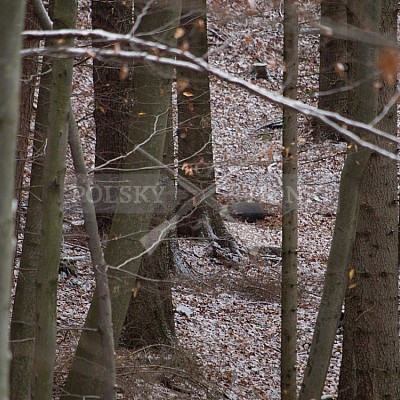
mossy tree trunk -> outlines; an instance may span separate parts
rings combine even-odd
[[[132,294],[120,341],[123,346],[135,348],[142,348],[150,345],[165,344],[172,345],[175,339],[174,311],[172,302],[171,283],[170,271],[172,266],[172,262],[170,248],[170,241],[168,237],[163,239],[151,254],[147,254],[143,257]],[[151,225],[153,226],[165,219],[165,215],[154,215],[157,217],[152,219]]]
[[[42,63],[41,73],[32,149],[32,158],[28,204],[25,219],[24,235],[18,273],[18,278],[15,293],[10,331],[12,358],[10,375],[11,399],[26,399],[31,398],[31,384],[34,354],[34,348],[36,309],[36,275],[40,254],[41,219],[42,214],[41,191],[43,172],[44,150],[46,136],[51,78],[48,60],[44,59]],[[30,93],[33,86],[33,82],[22,84],[21,98],[24,103],[20,106],[25,110],[21,114],[20,128],[21,142],[25,137],[25,132],[29,132],[31,113],[27,111],[26,107],[32,107]],[[32,24],[37,27],[33,14],[32,2],[28,0],[25,26]],[[25,165],[25,160],[19,160],[25,152],[23,142],[17,150],[17,170]],[[22,73],[28,77],[33,73],[34,60],[30,60],[27,66],[22,63]],[[16,182],[23,182],[17,171]],[[34,69],[37,71],[37,64]]]
[[[34,369],[35,373],[32,393],[34,399],[47,400],[52,398],[53,378],[56,347],[56,313],[57,285],[62,233],[64,182],[66,163],[66,152],[71,89],[73,60],[68,59],[64,60],[53,60],[52,65],[52,83],[48,119],[47,142],[45,148],[45,157],[43,175],[42,204],[45,211],[42,215],[42,229],[40,255],[41,262],[37,274],[37,288],[35,352]],[[54,22],[54,29],[74,28],[77,8],[76,0],[54,0],[50,5],[50,14]]]

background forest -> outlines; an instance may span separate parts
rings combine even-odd
[[[397,4],[394,0],[282,1],[240,0],[28,0],[24,2],[1,2],[4,9],[0,22],[0,105],[0,252],[2,256],[0,306],[3,322],[0,331],[0,399],[282,399],[399,400],[398,239],[397,70],[399,62]]]

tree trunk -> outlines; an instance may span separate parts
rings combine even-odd
[[[178,162],[179,170],[178,185],[181,179],[188,180],[196,186],[199,192],[215,184],[215,177],[213,161],[211,125],[210,91],[208,73],[200,73],[181,68],[177,69],[178,82],[177,87],[178,121]],[[186,49],[196,56],[207,58],[208,47],[207,40],[206,0],[195,0],[183,5],[181,22],[186,34],[180,39],[179,47]],[[180,220],[178,224],[178,235],[195,236],[206,235],[207,229],[205,225],[204,212],[205,204],[198,206]],[[186,192],[179,184],[178,188],[179,198],[178,208],[193,195]],[[216,188],[208,195],[213,196]]]
[[[138,348],[158,344],[173,344],[175,340],[174,310],[172,302],[171,281],[170,272],[174,267],[174,261],[171,250],[171,240],[175,230],[171,228],[153,251],[143,256],[135,285],[135,289],[132,293],[129,306],[121,335],[120,343],[124,346]],[[164,150],[163,163],[173,171],[174,159],[174,135],[172,123],[172,108],[170,108]],[[152,229],[162,225],[166,218],[171,216],[173,202],[171,201],[166,209],[166,204],[156,205],[151,224]],[[162,169],[161,174],[161,180],[167,182],[166,190],[172,193],[167,198],[173,198],[175,193],[175,181],[168,169]]]
[[[56,344],[56,306],[58,273],[62,234],[63,205],[68,121],[69,117],[73,59],[52,61],[52,88],[50,98],[47,141],[45,149],[45,160],[43,174],[43,190],[42,195],[44,212],[42,216],[42,231],[40,255],[41,263],[37,273],[37,307],[36,318],[35,359],[34,364],[35,374],[33,386],[33,398],[43,400],[52,399],[53,379]],[[54,0],[50,8],[55,29],[73,28],[75,24],[76,12],[76,0]],[[71,44],[71,40],[67,40],[67,44]]]
[[[124,163],[122,156],[126,153],[126,143],[131,121],[130,114],[133,98],[133,86],[131,69],[125,71],[129,66],[113,60],[106,60],[93,59],[93,78],[95,103],[94,118],[96,125],[96,135],[95,166],[100,169],[95,172],[95,177],[97,196],[103,200],[96,202],[97,217],[99,226],[105,233],[109,232],[116,205],[118,193],[113,188],[118,177],[118,171]],[[92,0],[92,23],[93,29],[103,29],[110,32],[125,34],[129,32],[133,24],[132,1],[118,0],[107,1],[99,0]],[[117,44],[104,43],[100,42],[96,46],[108,48]],[[108,164],[101,169],[101,165]]]
[[[281,399],[294,400],[297,392],[296,379],[297,340],[297,262],[298,240],[298,215],[297,165],[298,161],[297,140],[297,114],[293,109],[283,108],[283,138],[282,145],[283,175],[282,225],[282,285],[281,294],[282,308],[281,319],[282,323],[281,334]],[[297,100],[298,52],[298,16],[296,3],[292,0],[284,0],[284,63],[286,67],[283,79],[284,87],[283,96]]]
[[[172,81],[172,68],[157,65],[151,66],[138,61],[134,69],[135,97],[132,126],[128,140],[132,146],[126,159],[124,178],[125,182],[120,192],[120,201],[115,213],[105,254],[106,261],[110,265],[109,276],[114,333],[114,341],[118,340],[124,321],[143,253],[154,244],[146,242],[146,234],[149,230],[154,204],[158,200],[154,198],[159,178],[159,171],[153,160],[161,162],[168,119],[168,112],[171,102],[170,90]],[[89,329],[82,332],[78,346],[65,387],[66,399],[74,399],[100,395],[103,390],[101,367],[101,343],[98,331],[98,298],[96,292],[84,326]],[[150,8],[142,13],[148,1],[135,1],[135,11],[141,16],[140,23],[135,26],[135,34],[142,34],[142,38],[167,43],[171,43],[175,29],[165,29],[166,25],[175,27],[180,11],[180,1],[170,0],[165,4],[153,3]],[[135,198],[136,193],[140,196]]]
[[[18,204],[16,223],[17,232],[20,219],[20,209],[23,190],[23,181],[27,156],[28,146],[28,142],[32,117],[33,105],[35,89],[37,80],[36,76],[38,71],[38,61],[36,56],[32,56],[23,58],[22,67],[22,79],[20,89],[21,93],[20,112],[20,124],[17,142],[16,167],[16,180],[15,185]],[[39,29],[39,25],[37,19],[34,14],[32,0],[27,1],[25,19],[24,30],[30,30]],[[32,47],[37,47],[40,40],[24,40],[23,48]]]
[[[114,344],[111,310],[111,302],[107,274],[108,267],[105,261],[100,240],[94,204],[83,152],[74,116],[71,108],[71,113],[69,119],[69,131],[68,135],[71,152],[80,195],[81,204],[84,217],[85,229],[88,236],[89,247],[92,261],[97,290],[99,306],[99,329],[102,345],[102,363],[104,370],[104,399],[111,400],[115,398],[116,371],[115,367]]]
[[[173,309],[171,288],[170,273],[172,262],[170,254],[170,241],[168,237],[161,241],[155,250],[150,254],[146,254],[142,259],[141,264],[132,294],[120,341],[123,346],[134,348],[142,348],[150,345],[165,344],[172,345],[175,341],[174,309]],[[165,215],[156,215],[152,220],[152,226],[157,226],[160,219],[165,220]]]
[[[357,225],[363,177],[367,169],[371,154],[370,150],[363,149],[359,150],[356,146],[352,146],[344,165],[339,192],[339,201],[335,229],[329,258],[323,293],[312,344],[304,379],[301,389],[299,400],[308,400],[312,398],[320,398],[329,364],[336,330],[338,324],[345,293],[347,280],[346,275],[349,269]],[[363,82],[354,89],[352,103],[348,107],[353,111],[349,115],[357,121],[368,122],[376,115],[377,107],[377,94],[373,84],[372,76],[377,69],[377,52],[364,43],[358,43],[355,47],[352,60],[356,65],[348,69],[355,82]],[[377,32],[379,28],[380,5],[370,0],[363,3],[362,8],[357,2],[358,19],[357,26]],[[362,132],[356,132],[366,140],[374,142],[374,138]]]
[[[11,347],[13,356],[11,364],[11,399],[31,399],[31,382],[33,363],[36,314],[36,275],[40,257],[40,252],[42,217],[42,189],[44,154],[50,99],[51,78],[49,60],[45,58],[42,63],[42,75],[40,81],[37,109],[35,121],[29,195],[21,257],[12,315],[11,328]]]
[[[398,239],[397,171],[396,162],[377,154],[372,154],[362,185],[362,195],[359,220],[351,268],[356,273],[347,292],[345,307],[343,351],[339,388],[339,400],[351,400],[371,398],[376,399],[394,400],[400,398],[400,386],[398,378],[399,354],[398,330]],[[393,41],[397,39],[397,1],[386,0],[382,2],[382,11],[381,33]],[[380,130],[396,135],[397,123],[397,109],[394,105],[377,126]],[[386,80],[379,92],[378,106],[380,112],[396,92],[394,81]],[[397,147],[379,138],[376,144],[394,153]],[[381,49],[381,55],[390,50]],[[370,29],[370,23],[365,28]],[[356,3],[349,3],[354,7]],[[356,10],[351,7],[350,11]],[[381,6],[379,1],[377,7]],[[358,16],[358,12],[353,15]]]
[[[219,213],[219,207],[215,199],[215,173],[213,157],[209,76],[207,72],[202,73],[178,67],[177,72],[178,133],[178,164],[179,168],[178,183],[178,199],[177,214],[181,214],[178,223],[178,235],[192,237],[207,237],[217,241],[219,245],[229,249],[235,254],[239,253],[236,242],[226,229]],[[208,45],[207,40],[207,6],[205,0],[192,0],[188,2],[183,2],[181,25],[185,31],[185,35],[181,37],[178,44],[181,49],[186,49],[196,56],[207,60]],[[191,189],[188,191],[188,183]]]
[[[1,191],[0,202],[0,251],[1,257],[0,280],[0,318],[2,322],[0,326],[0,399],[9,399],[9,378],[10,356],[8,344],[9,338],[9,327],[12,271],[15,247],[14,222],[14,215],[15,205],[13,205],[15,185],[14,179],[15,173],[15,161],[16,141],[18,129],[19,105],[19,90],[21,67],[20,62],[21,34],[25,5],[24,1],[3,3],[2,16],[0,20],[0,83],[0,105],[0,187]]]
[[[346,40],[337,38],[334,36],[321,32],[320,39],[320,61],[319,84],[319,96],[318,107],[323,110],[333,111],[343,115],[347,115],[347,106],[348,90],[341,90],[347,83],[348,66],[347,63],[347,49]],[[335,23],[343,27],[347,24],[347,0],[340,0],[336,1],[328,0],[321,0],[321,24],[323,25],[325,21],[331,23]],[[316,139],[321,140],[326,139],[339,140],[341,136],[337,131],[318,120],[314,119],[313,122],[314,130],[313,134]]]

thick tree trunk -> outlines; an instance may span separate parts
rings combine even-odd
[[[150,345],[165,344],[172,345],[175,341],[174,311],[172,301],[170,273],[172,262],[170,251],[170,241],[167,236],[157,247],[151,254],[147,254],[143,257],[134,288],[120,341],[123,346],[135,348],[145,347]],[[165,221],[165,214],[159,215],[155,214],[155,218],[152,219],[152,226],[157,226],[159,221]]]
[[[72,75],[73,59],[57,60],[52,62],[52,84],[48,120],[48,129],[43,176],[43,190],[42,195],[44,212],[42,216],[42,231],[40,257],[41,263],[37,275],[37,303],[35,349],[35,359],[34,364],[35,374],[33,386],[33,398],[43,400],[52,399],[53,379],[56,344],[56,306],[58,273],[62,234],[64,182],[66,163],[66,151]],[[75,24],[76,12],[76,0],[55,0],[51,5],[51,16],[54,21],[54,29],[73,28]]]
[[[298,215],[297,165],[298,161],[297,140],[297,114],[293,109],[283,108],[283,134],[282,149],[283,171],[282,230],[282,287],[281,291],[282,311],[281,319],[282,323],[281,334],[281,399],[294,400],[296,396],[297,326],[297,262],[298,240]],[[283,79],[284,87],[283,93],[285,97],[297,99],[298,53],[298,15],[296,2],[292,0],[284,0],[284,62],[286,67]]]
[[[96,126],[95,166],[100,169],[95,172],[95,180],[98,191],[97,195],[103,200],[96,203],[97,216],[99,226],[105,233],[109,231],[116,206],[118,194],[114,189],[111,193],[113,197],[109,200],[106,185],[114,186],[118,176],[118,171],[123,165],[125,160],[120,158],[126,153],[126,143],[131,121],[130,115],[133,105],[133,86],[131,69],[124,71],[128,66],[112,60],[108,61],[93,59],[93,77],[95,104],[94,115]],[[93,29],[102,29],[111,32],[128,34],[133,24],[132,1],[118,0],[107,1],[101,0],[92,0],[92,23]],[[97,43],[97,47],[111,47],[111,43]],[[101,165],[107,163],[102,170]]]
[[[187,193],[179,183],[181,179],[188,180],[196,186],[199,192],[213,186],[215,182],[215,177],[213,161],[211,121],[210,92],[208,73],[199,73],[185,69],[179,68],[177,72],[178,83],[177,87],[178,115],[178,155],[179,175],[178,179],[179,207],[191,197],[193,193]],[[207,40],[206,0],[195,0],[183,5],[181,22],[186,34],[180,39],[179,47],[186,49],[196,56],[207,58],[208,45]],[[205,204],[200,204],[178,222],[178,235],[193,236],[205,236],[207,232],[205,217]],[[207,196],[214,196],[215,189]]]
[[[138,348],[156,344],[173,344],[175,340],[174,310],[172,302],[171,281],[170,272],[174,267],[174,261],[171,250],[171,239],[176,229],[171,229],[152,252],[145,254],[142,259],[135,286],[130,302],[121,336],[120,343],[124,346]],[[174,199],[175,189],[175,181],[170,171],[174,171],[174,136],[172,122],[172,108],[170,108],[164,150],[163,164],[172,170],[161,170],[161,180],[167,183],[166,189],[171,194],[165,198]],[[167,204],[156,204],[155,210],[150,227],[155,228],[161,225],[167,217],[171,217],[171,210],[173,210],[173,200]]]
[[[351,268],[356,272],[347,293],[345,305],[343,354],[339,386],[339,400],[364,399],[368,398],[394,400],[400,398],[400,386],[398,378],[399,354],[398,331],[398,239],[397,172],[396,162],[382,156],[374,154],[371,158],[363,181],[360,214]],[[384,0],[382,6],[381,33],[392,40],[397,40],[397,2],[392,0]],[[397,123],[397,109],[394,105],[377,126],[380,130],[396,135]],[[388,79],[379,92],[378,105],[380,112],[395,93],[397,87]],[[396,147],[378,138],[377,145],[395,153]],[[381,49],[382,54],[390,50]],[[369,23],[366,28],[371,29]]]
[[[21,34],[25,5],[24,1],[4,2],[0,19],[0,74],[1,78],[0,83],[0,169],[0,251],[1,257],[0,280],[0,339],[0,399],[9,399],[9,376],[10,356],[8,344],[9,336],[9,325],[12,271],[15,247],[14,226],[14,191],[15,161],[16,141],[18,129],[19,105],[19,82],[21,70],[19,51],[21,47]]]
[[[340,89],[345,86],[348,72],[347,59],[347,49],[346,40],[337,38],[331,35],[327,35],[321,31],[320,42],[320,52],[319,95],[318,107],[323,110],[333,111],[343,115],[347,115],[347,101],[349,90],[344,91]],[[336,23],[341,26],[345,26],[347,22],[347,0],[340,0],[336,1],[328,0],[321,0],[321,24],[323,25],[325,21],[331,23]],[[340,134],[330,127],[315,119],[313,120],[314,129],[313,136],[318,140],[330,139],[335,140],[340,140]]]
[[[115,213],[105,254],[106,261],[110,265],[109,276],[114,333],[114,340],[118,340],[125,318],[131,295],[144,251],[155,243],[147,243],[146,236],[149,230],[155,200],[153,189],[157,189],[159,170],[155,166],[153,159],[161,161],[163,152],[165,135],[168,119],[168,113],[171,102],[170,90],[172,82],[172,69],[158,65],[152,66],[138,62],[134,69],[135,97],[132,126],[128,140],[132,147],[126,159],[124,178],[126,190],[130,189],[130,196],[125,197],[120,191],[121,200]],[[98,298],[96,292],[84,326],[90,330],[83,330],[65,387],[67,395],[63,398],[72,399],[101,395],[103,388],[101,368],[101,340],[97,331],[98,321]],[[171,0],[161,4],[155,2],[144,14],[142,12],[148,1],[135,1],[135,9],[141,16],[140,23],[135,28],[135,34],[141,33],[144,39],[156,40],[165,43],[171,43],[180,11],[180,1]],[[136,189],[143,190],[148,187],[139,198],[135,198]]]

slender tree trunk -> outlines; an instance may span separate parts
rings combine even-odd
[[[103,398],[111,400],[115,398],[115,392],[116,376],[114,350],[114,342],[111,311],[111,303],[107,273],[108,266],[107,266],[104,258],[99,235],[94,204],[89,179],[86,168],[85,161],[75,120],[71,108],[69,120],[69,142],[71,150],[77,182],[81,199],[81,203],[84,215],[85,227],[88,237],[89,245],[96,282],[99,306],[99,330],[102,346],[102,361],[104,372],[104,389]]]
[[[312,398],[320,398],[323,388],[331,356],[334,341],[344,299],[346,288],[348,267],[351,261],[351,257],[357,224],[360,198],[361,182],[366,169],[371,151],[364,149],[352,150],[348,155],[342,171],[335,228],[328,261],[320,307],[313,336],[311,348],[298,400],[308,400]]]
[[[154,196],[159,178],[159,170],[154,168],[153,158],[161,162],[163,152],[170,100],[168,93],[172,78],[172,71],[169,67],[151,66],[138,61],[134,69],[135,95],[132,128],[128,141],[132,146],[126,160],[124,177],[126,190],[131,189],[130,193],[134,198],[137,188],[143,190],[139,198],[135,199],[120,192],[121,200],[115,213],[105,254],[106,261],[109,265],[109,281],[112,304],[112,310],[114,333],[114,341],[118,340],[125,318],[143,252],[154,243],[148,243],[144,240],[149,229],[155,200]],[[101,367],[101,340],[97,331],[98,321],[98,297],[96,292],[84,326],[92,330],[83,330],[65,387],[66,399],[74,399],[100,395],[103,390]],[[166,27],[175,27],[175,23],[180,14],[180,1],[170,0],[162,4],[154,3],[146,10],[147,1],[135,1],[135,9],[141,17],[139,22],[135,27],[135,34],[142,34],[144,38],[170,44],[176,29],[166,29]]]
[[[319,95],[318,107],[323,110],[333,111],[343,115],[347,115],[347,108],[348,90],[341,90],[348,82],[347,47],[346,40],[337,38],[331,35],[327,35],[322,32],[320,39],[320,52]],[[336,23],[343,27],[347,24],[347,0],[340,0],[336,1],[328,0],[321,0],[321,24],[323,25],[325,21],[332,23]],[[314,119],[313,123],[314,127],[314,137],[319,140],[323,139],[327,139],[339,140],[340,136],[338,132],[319,121]]]
[[[11,325],[11,347],[13,356],[11,366],[11,399],[31,399],[31,385],[35,340],[36,302],[36,275],[40,257],[40,252],[42,217],[42,189],[44,154],[50,99],[51,77],[49,60],[45,58],[42,63],[42,67],[34,132],[30,186],[23,243],[13,309]]]
[[[347,292],[345,307],[343,352],[339,385],[339,400],[367,399],[366,398],[393,400],[400,398],[400,386],[398,378],[399,354],[398,330],[398,238],[397,171],[396,162],[374,153],[371,158],[363,181],[360,213],[352,264],[355,275]],[[397,39],[397,1],[383,0],[382,5],[382,12],[381,33],[393,41]],[[386,76],[386,81],[382,82],[382,88],[379,92],[378,105],[380,112],[395,93],[395,78]],[[397,107],[393,106],[376,127],[395,136],[397,127]],[[376,144],[395,153],[396,147],[379,138]],[[390,50],[381,49],[381,55],[390,59]],[[348,3],[354,7],[356,3]],[[365,27],[370,29],[371,23]],[[392,62],[398,59],[393,57]],[[377,7],[381,6],[379,1]]]
[[[310,353],[300,394],[299,400],[308,400],[312,398],[320,398],[328,369],[333,343],[345,293],[347,280],[346,275],[350,265],[358,219],[363,178],[369,163],[371,151],[365,149],[359,150],[352,146],[343,169],[339,193],[339,201],[335,228],[320,307]],[[358,43],[355,51],[350,53],[353,55],[352,61],[356,63],[356,67],[350,67],[351,76],[355,81],[363,83],[355,88],[352,99],[350,116],[356,120],[368,123],[376,114],[377,108],[377,92],[374,87],[372,77],[377,68],[377,52],[364,43]],[[362,8],[358,3],[356,8],[359,21],[356,25],[377,32],[379,28],[380,12],[380,5],[371,0],[362,3]],[[366,139],[374,142],[374,138],[361,132],[357,132]]]
[[[281,298],[282,304],[281,353],[281,399],[295,400],[297,388],[296,381],[297,331],[297,262],[298,240],[298,205],[297,172],[298,155],[297,146],[297,114],[293,109],[283,108],[283,141],[282,146],[283,174],[282,231],[282,281]],[[292,0],[284,0],[284,62],[286,67],[283,79],[284,89],[283,93],[285,97],[297,99],[298,53],[298,16],[296,3]]]
[[[13,307],[11,326],[11,348],[13,356],[11,364],[11,398],[16,400],[23,399],[31,399],[31,386],[34,357],[35,339],[36,305],[36,275],[40,257],[40,252],[42,217],[42,187],[44,156],[50,99],[51,85],[50,60],[44,57],[42,61],[40,82],[34,132],[29,195],[21,257]],[[51,21],[41,17],[40,22],[46,21],[45,29],[52,29]],[[35,14],[43,15],[36,7],[35,2]]]
[[[36,291],[36,275],[40,254],[41,218],[42,214],[41,189],[43,174],[44,149],[46,136],[51,79],[49,72],[48,60],[43,59],[35,122],[32,152],[32,160],[28,201],[23,242],[12,314],[10,333],[12,356],[10,376],[11,399],[31,399],[31,385],[35,343]],[[30,90],[33,86],[33,82],[22,83],[21,100],[32,108]],[[29,129],[31,113],[26,110],[27,105],[20,104],[25,111],[21,114],[21,118],[25,120],[23,129],[20,122],[21,141],[25,137],[24,130]],[[32,24],[33,18],[32,1],[28,1],[27,6],[27,13],[25,19],[25,25]],[[27,80],[33,72],[32,65],[24,71],[24,62],[22,71]],[[17,170],[19,161],[17,157]],[[18,174],[16,180],[18,186]],[[33,59],[29,62],[34,64]],[[35,63],[35,72],[37,68]]]
[[[36,56],[24,58],[22,64],[21,98],[20,109],[20,127],[17,141],[16,168],[16,195],[19,206],[17,210],[16,229],[18,230],[21,212],[20,207],[23,190],[23,181],[27,156],[29,135],[33,111],[33,107],[34,95],[37,81],[38,61]],[[26,30],[31,30],[38,29],[39,25],[37,19],[34,15],[32,1],[27,1],[24,28]],[[38,46],[40,40],[24,40],[24,48]]]
[[[42,237],[40,254],[41,264],[37,274],[37,316],[34,370],[35,374],[33,388],[33,398],[43,400],[52,398],[54,363],[55,359],[56,333],[56,305],[58,272],[62,233],[63,201],[68,122],[70,107],[70,100],[73,60],[56,60],[52,62],[52,86],[48,121],[48,129],[43,176],[43,209],[47,211],[42,216]],[[75,27],[76,9],[76,0],[54,0],[50,9],[55,29],[70,28]]]
[[[0,340],[0,399],[9,399],[9,380],[10,354],[8,345],[9,335],[9,328],[11,288],[11,283],[15,245],[14,228],[14,217],[15,205],[13,205],[15,185],[14,179],[15,173],[15,161],[16,141],[18,129],[19,105],[19,82],[21,70],[19,51],[21,47],[21,34],[25,5],[24,1],[15,2],[3,2],[2,17],[0,17],[0,97],[0,105],[0,187],[1,192],[0,201],[0,252],[1,256],[0,281]]]

